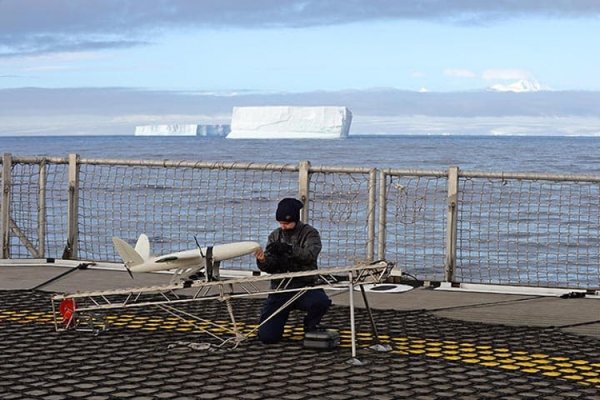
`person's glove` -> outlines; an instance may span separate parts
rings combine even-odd
[[[292,246],[288,244],[281,242],[271,242],[266,248],[267,252],[275,256],[280,256],[291,255],[292,251]]]

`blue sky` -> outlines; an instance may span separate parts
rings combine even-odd
[[[556,90],[600,90],[600,80],[595,76],[600,64],[600,52],[592,51],[600,34],[600,22],[582,24],[580,20],[560,21],[519,20],[497,22],[494,26],[460,26],[422,21],[395,21],[360,23],[322,27],[250,30],[237,28],[222,30],[172,31],[159,38],[157,43],[104,53],[105,58],[79,61],[79,70],[57,73],[52,79],[54,85],[95,86],[132,86],[149,88],[187,90],[213,90],[296,91],[359,89],[383,87],[411,90],[449,91],[482,89],[494,84],[530,79]]]
[[[190,94],[229,96],[263,95],[266,104],[272,94],[357,91],[385,91],[451,93],[482,91],[494,86],[501,88],[522,80],[532,82],[545,91],[600,91],[600,53],[596,50],[600,33],[600,1],[596,0],[497,0],[491,1],[393,0],[221,0],[217,1],[167,0],[0,0],[0,97],[26,102],[32,94],[27,88],[50,89],[57,98],[87,89],[124,90],[148,90],[164,94],[166,102],[171,96]],[[13,108],[11,115],[4,115],[13,130],[16,117],[34,111]],[[221,121],[228,116],[225,110],[209,115],[199,110],[197,117]],[[80,113],[65,108],[62,112],[74,121]],[[39,115],[49,112],[39,103]],[[133,121],[131,112],[121,117]],[[148,113],[139,122],[152,119]],[[86,118],[95,113],[86,109]],[[33,125],[25,131],[36,131]],[[242,104],[248,99],[240,96]]]

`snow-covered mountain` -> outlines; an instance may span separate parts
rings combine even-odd
[[[497,84],[492,86],[488,88],[489,91],[502,92],[513,92],[517,93],[530,92],[537,92],[545,89],[535,80],[525,80],[524,79],[508,84]]]

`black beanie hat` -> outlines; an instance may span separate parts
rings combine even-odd
[[[280,222],[298,222],[300,219],[300,211],[303,207],[303,203],[295,198],[283,198],[278,204],[276,215],[276,220]]]

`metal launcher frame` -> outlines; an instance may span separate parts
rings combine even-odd
[[[230,299],[242,298],[287,292],[294,294],[289,301],[273,314],[271,318],[308,291],[318,289],[348,289],[353,362],[360,363],[356,358],[356,340],[354,298],[354,288],[359,285],[376,339],[379,339],[363,285],[380,283],[390,275],[395,264],[383,260],[367,264],[311,271],[264,275],[251,277],[206,281],[185,281],[177,284],[63,294],[56,294],[51,296],[54,323],[56,331],[63,331],[68,329],[89,330],[99,333],[108,327],[108,322],[95,314],[112,309],[122,309],[155,306],[171,315],[188,322],[192,319],[209,323],[231,333],[231,337],[224,339],[203,328],[196,326],[200,331],[220,340],[222,345],[233,340],[236,346],[259,329],[260,325],[243,335],[236,321]],[[178,309],[177,305],[208,300],[218,300],[226,303],[232,328],[205,320],[187,311]],[[317,278],[317,285],[299,288],[288,288],[293,278],[313,276]],[[277,278],[281,283],[275,288],[260,288],[259,283],[266,283]],[[377,350],[382,350],[386,346],[378,345]],[[345,275],[348,280],[341,280]]]

